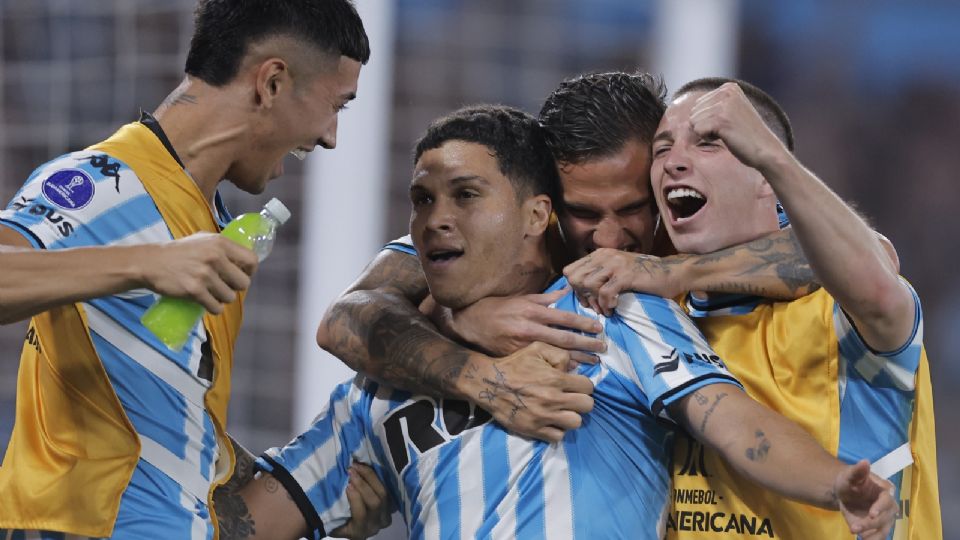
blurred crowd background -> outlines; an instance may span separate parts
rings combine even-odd
[[[800,159],[863,213],[898,248],[903,275],[915,285],[925,310],[925,339],[934,380],[939,446],[939,464],[945,538],[960,539],[960,433],[953,416],[960,398],[952,389],[960,383],[960,297],[957,210],[960,200],[960,48],[960,3],[950,0],[895,1],[819,0],[732,0],[735,74],[764,88],[782,103],[794,122]],[[651,69],[658,14],[668,0],[356,0],[366,10],[389,4],[392,88],[384,124],[388,151],[383,188],[384,212],[379,238],[381,242],[406,234],[408,209],[407,197],[412,143],[431,119],[468,102],[500,102],[537,113],[543,98],[564,78],[587,71]],[[5,206],[35,167],[58,155],[97,142],[137,116],[139,107],[152,111],[179,82],[192,26],[193,0],[0,0],[0,199]],[[305,276],[300,275],[303,183],[303,164],[288,160],[286,175],[256,198],[226,189],[234,213],[256,209],[272,195],[283,199],[294,213],[270,259],[261,267],[248,298],[244,326],[237,348],[229,431],[255,452],[284,442],[303,427],[293,420],[298,307]],[[18,358],[27,323],[0,327],[0,454],[13,423]],[[698,32],[696,25],[672,25],[671,32]],[[341,127],[350,123],[354,109],[341,114]],[[350,183],[352,178],[323,178],[324,182]],[[347,284],[362,265],[340,279]],[[711,54],[694,48],[684,54]]]

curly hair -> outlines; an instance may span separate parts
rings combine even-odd
[[[527,113],[511,107],[499,105],[474,105],[459,109],[432,122],[422,137],[416,143],[414,154],[414,164],[418,161],[424,152],[437,148],[451,139],[481,144],[489,148],[496,158],[500,172],[512,182],[518,198],[546,194],[555,201],[559,186],[559,178],[551,152],[546,143],[543,130],[534,117]]]

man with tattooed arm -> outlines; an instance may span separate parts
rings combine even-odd
[[[485,411],[458,400],[436,399],[359,378],[338,387],[312,427],[284,448],[268,450],[257,463],[264,473],[240,493],[265,532],[294,523],[298,528],[273,537],[294,537],[306,531],[319,538],[349,517],[344,492],[352,459],[373,464],[404,517],[412,538],[662,538],[669,497],[669,449],[673,422],[681,423],[704,444],[719,451],[739,472],[782,495],[841,511],[853,530],[867,538],[881,538],[892,524],[896,508],[887,482],[870,473],[867,461],[847,466],[828,455],[802,430],[749,398],[675,302],[646,294],[624,294],[619,312],[606,319],[580,306],[570,290],[560,293],[555,307],[597,320],[605,348],[594,365],[580,364],[576,371],[594,384],[595,408],[584,416],[583,425],[552,444],[509,433]],[[553,269],[545,237],[558,184],[557,171],[538,122],[523,112],[500,106],[478,106],[460,110],[434,122],[417,145],[411,190],[411,239],[436,303],[457,310],[486,297],[562,291],[565,285]],[[496,367],[483,395],[509,394],[513,400],[522,399]],[[474,379],[483,375],[468,365],[462,377]],[[530,349],[551,357],[551,349],[535,345]],[[292,498],[269,488],[280,482]]]
[[[922,316],[919,301],[911,286],[897,276],[898,266],[866,223],[792,156],[793,139],[788,117],[770,96],[743,81],[713,78],[690,82],[677,91],[653,138],[652,186],[666,230],[679,252],[724,257],[728,247],[778,230],[777,200],[785,207],[797,239],[824,288],[794,301],[776,302],[752,296],[691,293],[686,299],[691,316],[753,397],[801,425],[834,455],[847,462],[869,459],[876,474],[893,481],[901,508],[892,538],[930,539],[942,537],[937,485],[933,411],[928,366],[922,343]],[[753,488],[743,477],[725,465],[716,453],[689,440],[675,445],[674,509],[668,522],[668,538],[740,537],[762,527],[775,538],[848,538],[842,519]],[[566,268],[564,273],[598,311],[608,314],[619,308],[617,296],[622,290],[644,289],[651,261],[613,250],[599,250]],[[674,261],[662,261],[661,271],[668,271]],[[779,264],[774,259],[759,264]]]

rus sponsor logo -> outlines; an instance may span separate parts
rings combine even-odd
[[[769,518],[743,514],[719,512],[714,513],[701,511],[692,511],[682,510],[669,513],[667,519],[667,529],[677,531],[728,533],[735,533],[742,536],[751,536],[777,538]]]

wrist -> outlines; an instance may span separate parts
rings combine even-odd
[[[493,362],[493,358],[479,352],[471,351],[468,355],[462,370],[454,382],[452,390],[455,398],[461,399],[479,406],[478,395],[485,386],[483,381],[486,371]]]

